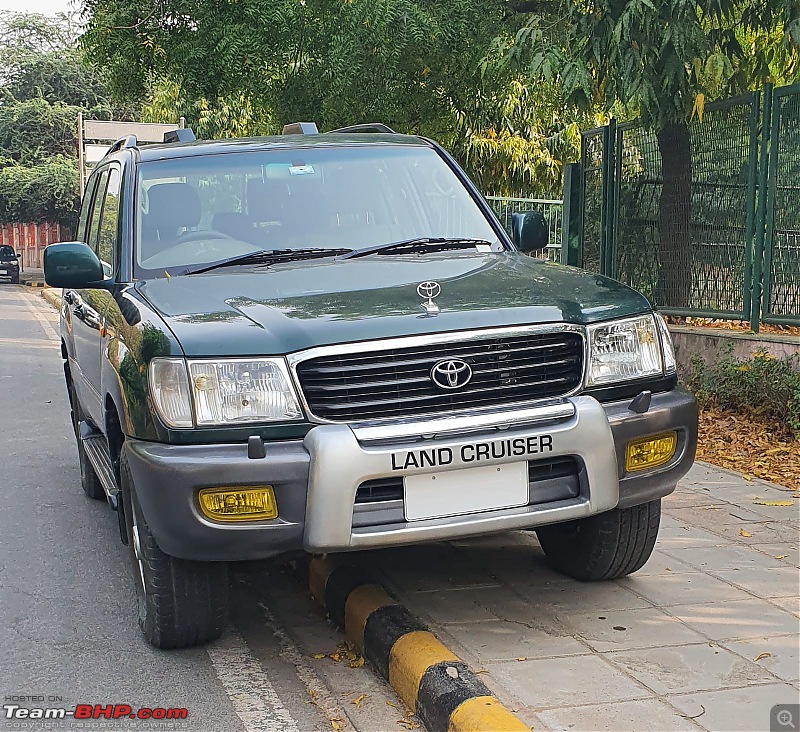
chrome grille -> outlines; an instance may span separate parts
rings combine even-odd
[[[437,342],[381,350],[326,354],[299,361],[294,367],[307,404],[313,415],[327,421],[346,422],[449,412],[455,410],[525,402],[567,394],[577,389],[581,382],[583,366],[583,339],[580,333],[565,330],[471,339],[445,343]],[[454,390],[443,390],[431,381],[431,369],[439,361],[452,358],[465,360],[472,369],[472,379],[465,387]]]

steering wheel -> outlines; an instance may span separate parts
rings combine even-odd
[[[206,231],[187,231],[183,232],[176,238],[175,242],[181,244],[193,241],[213,239],[223,239],[234,240],[233,238],[224,233],[212,230]]]

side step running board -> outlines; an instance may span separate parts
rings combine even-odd
[[[108,501],[114,510],[118,510],[119,493],[110,456],[104,435],[83,421],[80,426],[80,433],[86,455],[94,468],[104,490]]]

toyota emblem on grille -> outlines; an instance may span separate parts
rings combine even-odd
[[[450,390],[463,388],[472,380],[472,370],[468,363],[460,359],[449,359],[437,362],[431,369],[431,379],[435,384],[441,388]]]
[[[433,299],[437,297],[441,294],[441,287],[439,283],[434,281],[426,281],[419,284],[417,288],[417,292],[420,297],[426,298],[425,302],[421,303],[421,307],[425,310],[425,316],[420,317],[439,315],[440,309]]]

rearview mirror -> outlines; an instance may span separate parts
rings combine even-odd
[[[521,212],[512,213],[512,237],[515,244],[522,252],[542,250],[548,245],[548,226],[541,211]]]
[[[84,242],[65,242],[47,246],[44,251],[43,264],[46,284],[53,287],[81,289],[88,288],[105,288],[102,266],[96,254]]]

